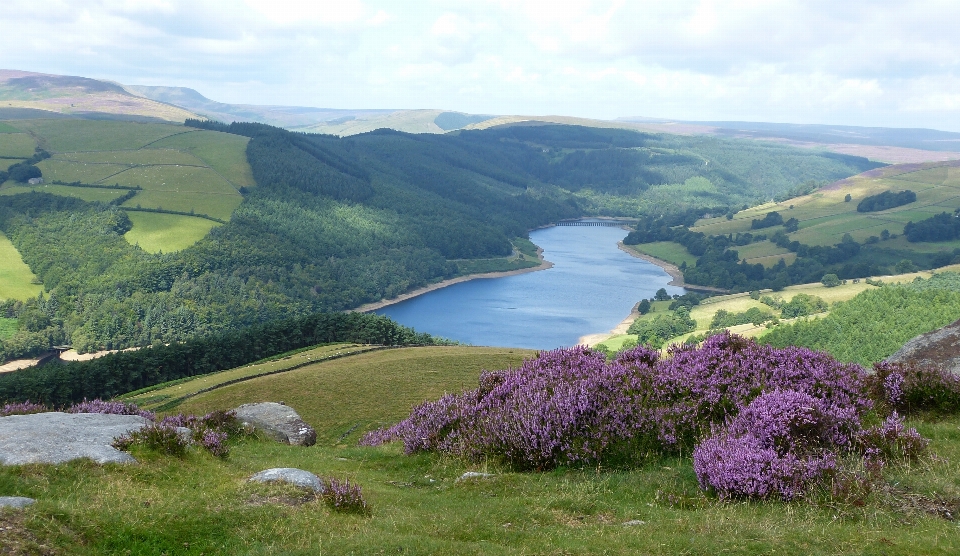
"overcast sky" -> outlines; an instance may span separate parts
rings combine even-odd
[[[4,0],[0,14],[4,36],[0,68],[112,79],[126,84],[188,86],[215,100],[236,103],[298,105],[337,108],[439,108],[486,114],[556,114],[610,119],[625,115],[696,120],[738,120],[935,128],[960,132],[960,1],[876,1],[845,0],[751,1],[596,1],[532,0],[397,1],[195,0]]]

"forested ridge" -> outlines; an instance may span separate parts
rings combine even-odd
[[[684,196],[668,195],[674,210],[690,206],[713,211],[766,198],[813,181],[835,180],[875,166],[862,158],[831,155],[745,141],[692,138],[570,126],[520,126],[437,135],[418,135],[382,130],[346,138],[295,133],[260,124],[223,124],[193,121],[191,125],[251,137],[246,153],[258,186],[243,189],[244,200],[228,222],[191,247],[176,253],[150,254],[128,244],[121,236],[130,226],[123,208],[36,193],[0,197],[0,226],[47,290],[39,299],[3,303],[0,316],[20,319],[19,331],[0,345],[2,359],[34,353],[53,343],[70,343],[81,350],[111,349],[173,342],[293,316],[348,309],[462,273],[456,261],[511,256],[513,238],[524,237],[529,229],[567,218],[602,214],[637,216],[637,208],[670,187],[685,191]]]

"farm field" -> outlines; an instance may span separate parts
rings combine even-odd
[[[846,179],[807,195],[776,203],[768,203],[739,212],[730,221],[722,217],[701,220],[690,230],[711,235],[751,231],[751,220],[762,218],[771,211],[778,211],[784,219],[796,218],[799,222],[799,231],[788,234],[791,239],[810,245],[832,245],[840,242],[844,234],[848,233],[857,241],[863,243],[871,236],[879,236],[885,229],[895,236],[900,234],[908,222],[921,220],[942,212],[951,212],[960,207],[960,161],[896,165],[868,172]],[[857,203],[864,198],[889,190],[896,192],[908,189],[917,193],[917,200],[909,204],[881,211],[862,213],[856,211]],[[931,253],[947,250],[947,246],[939,243],[909,244],[909,250]],[[761,233],[771,234],[784,228],[778,226],[764,229]],[[891,248],[891,244],[884,242],[881,246]],[[844,200],[849,193],[851,201]]]
[[[26,133],[16,132],[2,132],[0,135],[0,156],[23,159],[31,157],[35,153],[36,143],[32,137]],[[10,161],[11,164],[15,161]]]
[[[346,343],[337,343],[312,348],[278,356],[268,360],[189,379],[175,381],[168,385],[162,384],[124,396],[124,400],[136,403],[139,407],[155,411],[160,409],[173,410],[186,399],[203,392],[221,387],[231,383],[292,370],[308,365],[313,361],[330,360],[380,349],[380,346],[376,346]]]
[[[78,198],[90,202],[99,202],[108,203],[128,192],[128,191],[117,189],[78,187],[59,185],[42,184],[38,185],[28,185],[16,184],[12,182],[6,182],[0,189],[0,195],[15,195],[27,192],[34,191],[62,196]]]
[[[566,468],[548,472],[517,472],[496,465],[428,455],[406,456],[397,444],[378,448],[356,447],[356,440],[367,427],[394,422],[408,413],[410,405],[476,385],[479,368],[495,369],[520,360],[523,350],[454,347],[450,348],[403,348],[348,357],[204,393],[177,409],[203,410],[262,400],[285,401],[319,432],[317,446],[289,446],[252,438],[235,442],[226,461],[195,451],[182,459],[134,450],[138,466],[100,466],[79,462],[57,466],[0,467],[0,495],[32,496],[39,502],[18,517],[3,513],[4,535],[21,534],[25,546],[54,545],[63,554],[161,553],[364,554],[681,554],[731,553],[748,554],[953,554],[960,549],[955,523],[877,492],[853,502],[836,501],[818,492],[797,502],[724,502],[700,493],[689,458],[657,457],[634,469]],[[951,416],[935,422],[907,421],[932,440],[931,450],[941,458],[888,470],[885,484],[951,500],[957,497],[960,449],[956,432],[960,419]],[[247,477],[270,467],[294,467],[360,484],[372,512],[367,516],[337,513],[287,487],[249,484]],[[457,480],[466,470],[492,473],[487,479]]]
[[[36,277],[30,269],[23,261],[19,253],[6,235],[0,232],[0,300],[12,299],[23,300],[36,296],[43,291],[43,286],[35,283]]]
[[[211,229],[219,224],[208,219],[172,214],[131,211],[127,213],[133,225],[124,236],[127,241],[150,253],[169,253],[182,250],[192,245],[207,235]]]
[[[697,328],[693,331],[671,339],[667,345],[681,343],[691,336],[699,335],[709,330],[711,321],[716,313],[722,309],[730,313],[742,313],[751,308],[757,308],[767,312],[777,312],[758,300],[753,300],[747,292],[728,295],[709,297],[690,310],[690,317],[697,322]],[[790,286],[779,292],[763,291],[762,296],[778,297],[787,303],[799,293],[819,297],[829,304],[851,299],[862,291],[876,288],[863,281],[856,283],[849,281],[845,284],[828,288],[819,283]],[[907,283],[918,277],[928,278],[934,273],[929,270],[911,273],[874,278],[886,283]],[[726,328],[732,332],[749,337],[758,337],[770,330],[763,325],[757,326],[746,324]],[[626,341],[636,341],[636,335],[617,335],[599,341],[608,349],[618,350]],[[652,310],[648,314],[639,316],[637,320],[654,320],[658,315],[668,314],[667,302],[654,302]],[[937,269],[936,272],[960,270],[960,264]],[[781,323],[788,324],[795,319],[782,319]],[[825,311],[820,317],[829,313]]]
[[[17,124],[35,135],[53,157],[38,163],[47,184],[30,188],[48,193],[107,203],[124,195],[128,191],[77,187],[49,183],[55,181],[67,184],[75,182],[96,185],[117,185],[143,188],[124,204],[126,208],[157,209],[208,216],[227,221],[243,199],[238,188],[255,186],[245,152],[248,137],[165,124],[142,124],[127,122],[74,120],[23,120]],[[135,227],[127,235],[128,240],[151,252],[183,250],[205,236],[216,223],[204,219],[172,214],[135,214],[130,210]],[[32,155],[35,144],[31,136],[21,133],[0,135],[0,152],[6,147],[9,152]],[[11,195],[27,191],[26,187],[9,183],[0,188],[0,195]],[[20,137],[30,141],[13,144],[8,137]]]

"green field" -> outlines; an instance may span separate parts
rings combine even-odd
[[[0,232],[0,300],[12,299],[23,300],[36,296],[43,291],[43,286],[35,283],[36,277],[30,269],[23,261],[19,253],[8,238]]]
[[[18,121],[17,125],[24,130],[35,134],[41,138],[41,146],[53,154],[64,152],[89,151],[135,150],[168,136],[186,132],[182,126],[169,124],[138,123],[114,121],[78,120],[66,119],[51,119],[47,120],[26,120]]]
[[[0,317],[0,340],[12,337],[18,331],[18,320],[13,318]]]
[[[234,195],[217,193],[182,193],[172,194],[166,191],[141,191],[132,199],[126,202],[121,206],[128,207],[158,208],[188,213],[192,211],[197,214],[203,214],[224,220],[228,220],[242,199],[239,194]]]
[[[62,160],[58,157],[45,160],[37,164],[43,175],[44,180],[48,182],[58,180],[67,183],[78,181],[87,184],[97,184],[106,178],[116,175],[130,167],[125,165],[113,164],[95,164]],[[111,179],[108,184],[112,185],[116,182]]]
[[[0,133],[0,156],[9,157],[28,158],[34,155],[36,143],[30,135],[22,133]],[[10,161],[11,164],[15,161]]]
[[[22,131],[4,122],[0,122],[0,134],[11,134],[22,133]]]
[[[184,249],[192,245],[204,237],[214,227],[220,225],[215,222],[202,218],[170,214],[130,211],[128,214],[133,226],[124,236],[129,243],[139,245],[143,250],[153,253],[163,252],[168,253]]]
[[[0,513],[0,541],[24,554],[44,553],[40,546],[55,547],[58,554],[357,554],[543,555],[724,554],[955,554],[960,548],[955,522],[924,512],[918,501],[931,498],[952,501],[960,495],[960,419],[951,416],[934,423],[907,421],[933,440],[931,448],[940,458],[888,470],[884,483],[891,493],[876,492],[847,503],[819,494],[798,502],[724,502],[702,495],[688,458],[656,457],[637,469],[593,468],[521,473],[493,465],[427,455],[405,456],[398,445],[366,449],[354,445],[361,431],[380,423],[391,423],[407,414],[412,404],[475,385],[479,369],[515,364],[526,351],[455,347],[451,348],[406,348],[353,356],[216,390],[192,399],[181,408],[199,411],[259,400],[284,401],[319,431],[316,447],[294,447],[252,438],[235,443],[226,461],[195,451],[181,459],[135,450],[139,465],[99,466],[82,461],[58,466],[0,467],[0,495],[31,496],[39,501],[22,513]],[[251,485],[246,478],[270,467],[297,467],[328,477],[348,478],[361,486],[372,511],[369,517],[337,513],[287,487]],[[488,479],[457,481],[466,470],[494,473]]]
[[[113,151],[81,152],[71,152],[59,154],[55,157],[59,160],[67,160],[85,163],[96,163],[117,164],[126,166],[143,165],[186,165],[205,166],[205,163],[189,153],[173,149],[164,149],[152,147],[133,151],[129,150]]]
[[[44,184],[31,186],[27,185],[13,184],[13,182],[9,182],[0,188],[0,195],[14,195],[31,191],[35,191],[62,196],[78,198],[90,202],[99,202],[108,203],[128,192],[124,190],[102,188],[91,188]]]
[[[662,241],[636,245],[624,246],[628,249],[657,258],[678,266],[685,262],[689,266],[694,266],[696,262],[697,257],[689,253],[683,246],[678,243],[667,241]]]
[[[768,203],[739,212],[730,220],[720,217],[699,220],[690,230],[710,235],[749,232],[771,234],[784,228],[780,226],[758,230],[751,230],[751,221],[762,217],[770,211],[778,211],[785,220],[795,217],[799,222],[799,231],[789,234],[790,239],[809,245],[832,245],[840,242],[844,234],[850,234],[853,239],[862,243],[872,236],[880,236],[883,229],[898,236],[908,222],[922,220],[944,211],[951,212],[960,207],[960,166],[955,162],[927,163],[917,169],[917,165],[891,166],[883,169],[879,176],[855,176],[813,193],[778,203]],[[864,198],[887,190],[900,191],[909,189],[917,193],[917,201],[906,205],[882,211],[863,213],[856,212],[857,203]],[[901,241],[896,244],[889,242],[880,243],[878,247],[925,253],[934,253],[955,248],[945,243],[925,243],[905,244]],[[761,248],[752,246],[736,247],[742,258],[751,262],[760,262],[768,266],[776,262],[776,258],[761,259],[750,250]],[[843,200],[848,193],[852,201]],[[788,264],[793,260],[784,258]]]
[[[152,144],[149,148],[169,148],[182,150],[189,153],[203,161],[236,187],[254,187],[256,183],[253,178],[252,171],[246,159],[245,151],[249,138],[237,135],[204,130],[195,130],[190,133],[175,135]]]

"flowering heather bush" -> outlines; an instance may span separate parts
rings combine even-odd
[[[885,414],[896,412],[904,414],[913,414],[927,411],[944,414],[953,414],[960,413],[960,377],[938,367],[923,367],[882,362],[874,364],[874,373],[867,382],[867,387],[871,397],[877,402],[877,409]]]
[[[335,478],[329,478],[325,480],[326,486],[320,495],[330,508],[336,511],[348,513],[368,514],[370,511],[369,507],[362,494],[361,487],[356,484],[352,484],[347,480],[341,481]]]
[[[210,413],[202,417],[181,414],[165,417],[159,423],[155,423],[130,435],[116,439],[114,446],[122,450],[128,450],[132,445],[137,444],[171,455],[183,456],[191,442],[200,445],[216,457],[225,458],[229,455],[229,449],[226,443],[229,438],[238,436],[245,431],[233,412],[223,410]],[[190,437],[184,437],[177,432],[177,427],[190,429]]]
[[[7,404],[6,404],[0,408],[0,417],[3,417],[13,415],[22,415],[39,413],[49,411],[44,405],[38,404],[34,404],[28,400],[24,402]]]
[[[140,429],[115,439],[112,445],[119,450],[127,451],[132,445],[141,445],[164,454],[180,457],[184,456],[190,443],[188,439],[181,436],[175,427],[156,423],[152,423]]]
[[[810,484],[819,480],[836,469],[836,455],[833,450],[838,444],[845,445],[850,443],[850,433],[846,427],[838,424],[838,418],[828,413],[823,403],[807,394],[794,391],[776,391],[761,395],[748,405],[730,424],[725,431],[702,442],[693,452],[694,469],[702,489],[714,492],[723,498],[765,498],[778,497],[788,501],[801,496]]]
[[[906,429],[900,416],[894,411],[881,425],[862,430],[857,436],[857,444],[867,462],[882,465],[887,462],[906,461],[916,460],[926,452],[929,440],[923,438],[914,428]]]
[[[68,413],[90,413],[105,414],[128,415],[138,415],[152,421],[155,421],[155,414],[151,412],[139,409],[135,404],[118,401],[105,401],[98,399],[88,401],[84,398],[84,402],[74,404],[65,410]]]
[[[800,348],[775,349],[725,332],[706,339],[701,347],[687,346],[672,349],[668,358],[661,359],[658,353],[642,346],[620,353],[613,362],[607,362],[602,354],[580,347],[544,352],[515,369],[482,374],[479,388],[415,407],[411,415],[393,427],[366,435],[363,444],[376,445],[400,438],[407,452],[434,451],[475,459],[496,458],[523,469],[544,469],[566,464],[588,464],[614,459],[635,451],[642,445],[674,450],[690,447],[718,426],[724,425],[758,396],[766,391],[792,390],[817,399],[833,442],[849,443],[861,415],[872,403],[862,395],[864,373],[858,366],[839,363],[827,355]]]

